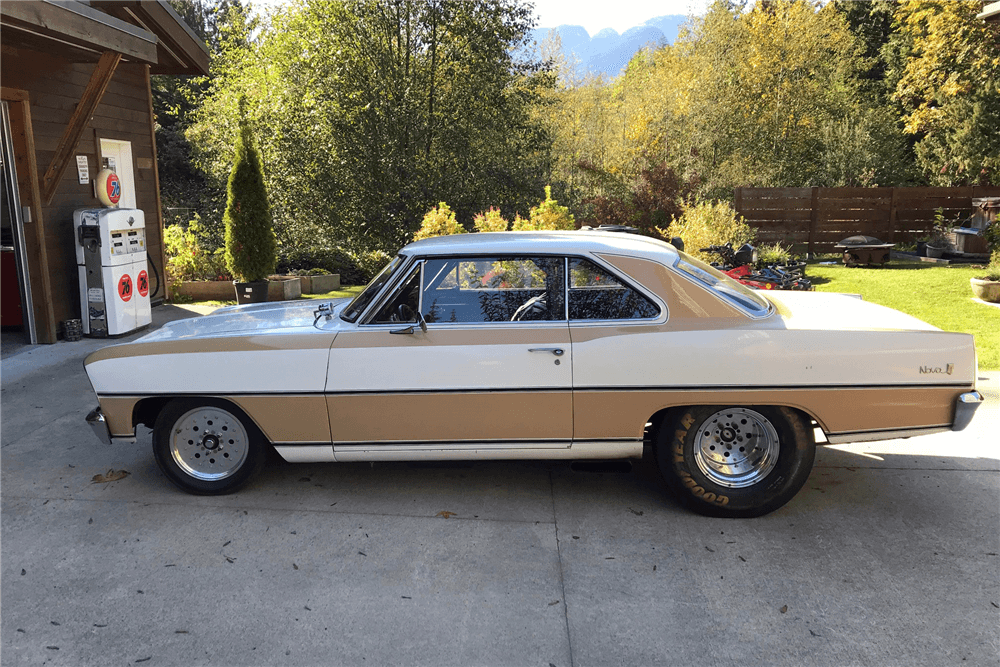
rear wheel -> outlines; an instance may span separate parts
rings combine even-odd
[[[161,470],[176,486],[190,493],[202,495],[219,495],[233,492],[248,482],[261,468],[265,459],[264,439],[254,424],[240,411],[226,403],[209,399],[185,399],[172,401],[165,406],[157,418],[153,433],[153,445],[154,455]]]
[[[800,490],[811,472],[815,453],[815,443],[808,421],[795,411],[784,407],[740,407],[696,406],[674,413],[660,430],[656,448],[657,462],[667,484],[687,507],[702,514],[726,517],[751,517],[766,514],[784,505]]]

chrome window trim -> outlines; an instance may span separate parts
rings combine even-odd
[[[421,263],[423,259],[405,255],[406,260],[396,280],[387,283],[365,311],[359,316],[354,324],[359,327],[378,326],[384,326],[370,322],[383,306],[393,297],[400,286],[410,277],[413,265],[417,263]],[[400,323],[386,323],[385,326],[398,327]],[[421,273],[420,280],[423,278],[421,265],[420,269]]]
[[[356,321],[354,325],[371,330],[381,328],[398,327],[399,323],[376,324],[371,321],[384,304],[393,297],[401,285],[410,277],[413,264],[420,264],[420,284],[418,305],[422,314],[424,267],[427,260],[467,259],[516,258],[529,259],[536,257],[559,257],[563,258],[564,284],[564,319],[514,323],[490,322],[471,322],[455,323],[445,322],[427,323],[428,329],[437,328],[457,329],[463,327],[477,328],[502,324],[507,328],[518,326],[533,328],[559,323],[581,327],[616,326],[648,326],[664,324],[669,320],[669,308],[663,300],[644,286],[628,277],[623,277],[621,272],[595,255],[572,253],[534,253],[527,251],[514,253],[506,252],[489,255],[448,254],[413,256],[404,255],[406,261],[396,280],[388,283]],[[610,274],[624,286],[636,290],[659,308],[660,313],[656,318],[591,320],[569,320],[569,297],[570,287],[569,264],[570,259],[581,259],[591,262]],[[629,255],[614,255],[631,258],[636,258]]]
[[[649,326],[665,324],[669,319],[669,309],[666,303],[640,283],[629,278],[622,278],[622,272],[595,255],[586,256],[574,255],[567,255],[566,276],[567,293],[566,298],[566,311],[567,321],[571,326],[588,327],[611,326]],[[649,299],[660,309],[660,314],[655,318],[606,319],[602,320],[589,319],[572,320],[568,318],[569,276],[568,262],[570,258],[585,259],[604,269],[614,277],[623,285],[635,290]],[[604,254],[632,259],[641,259],[665,266],[659,262],[646,258],[638,258],[633,256],[608,253]]]
[[[395,285],[394,281],[388,281],[376,295],[374,299],[369,303],[367,307],[352,320],[343,319],[343,311],[347,306],[341,309],[340,320],[359,327],[367,318],[374,315],[373,306],[377,306],[389,291],[393,290]],[[401,266],[405,269],[401,272],[405,275],[412,257],[401,253],[397,253],[396,257],[402,257],[404,262]],[[346,304],[348,305],[353,302],[353,299]]]
[[[768,310],[763,314],[752,311],[744,306],[737,300],[714,288],[710,285],[702,281],[682,270],[677,269],[675,266],[665,266],[669,271],[687,280],[693,284],[702,288],[723,302],[734,307],[749,318],[753,320],[761,320],[772,316],[776,311],[773,303],[761,294],[760,298],[768,304]],[[678,256],[678,261],[684,261],[682,257]]]

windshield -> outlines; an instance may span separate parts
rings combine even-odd
[[[403,255],[398,255],[384,267],[380,273],[369,283],[363,291],[356,296],[340,315],[343,320],[350,322],[354,322],[374,299],[381,290],[392,278],[405,261]]]
[[[755,316],[762,316],[770,312],[770,303],[765,299],[746,286],[740,283],[706,263],[678,250],[678,259],[675,263],[674,267],[719,293]]]

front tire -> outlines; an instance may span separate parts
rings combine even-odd
[[[755,517],[774,511],[789,501],[804,485],[812,469],[815,453],[814,437],[808,421],[795,411],[784,407],[739,407],[697,406],[669,415],[657,438],[656,455],[659,468],[667,484],[685,506],[704,515],[722,517]]]
[[[165,406],[157,418],[153,432],[153,451],[159,468],[170,481],[184,491],[198,495],[219,495],[232,493],[244,485],[260,471],[266,458],[266,450],[263,436],[245,414],[227,403],[210,399],[182,399],[172,401]]]

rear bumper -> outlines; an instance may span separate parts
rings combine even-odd
[[[135,436],[116,437],[111,435],[106,419],[100,407],[97,407],[87,415],[86,420],[99,440],[106,445],[121,443],[135,443]]]
[[[974,391],[961,394],[956,400],[955,416],[952,427],[952,431],[960,431],[965,429],[971,421],[977,409],[984,399],[982,395],[979,391]]]

